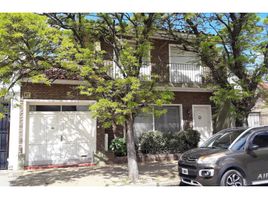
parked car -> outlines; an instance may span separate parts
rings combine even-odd
[[[178,162],[179,175],[182,183],[190,185],[217,186],[217,185],[226,186],[240,186],[264,184],[268,183],[268,126],[261,126],[263,127],[247,128],[237,128],[225,129],[215,134],[202,145],[198,148],[190,150],[182,154]]]

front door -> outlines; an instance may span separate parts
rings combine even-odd
[[[211,110],[211,106],[209,105],[193,105],[193,129],[199,131],[201,135],[200,136],[200,140],[199,145],[200,145],[209,138],[212,134],[212,121]]]

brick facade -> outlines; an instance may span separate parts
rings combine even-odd
[[[42,84],[22,83],[21,90],[22,99],[26,92],[30,92],[30,99],[51,99],[56,100],[54,99],[63,100],[91,100],[94,98],[88,98],[90,97],[84,95],[80,95],[80,93],[77,87],[77,85],[69,85],[57,84],[53,84],[50,86],[43,84]]]
[[[94,98],[83,95],[80,94],[79,90],[76,85],[64,84],[53,84],[50,86],[43,84],[35,84],[27,82],[23,82],[21,86],[21,108],[23,104],[23,99],[40,99],[63,100],[94,100]],[[192,121],[192,105],[210,105],[211,103],[209,99],[212,93],[206,92],[175,92],[175,98],[172,104],[182,104],[183,116],[184,123],[187,128]],[[171,41],[154,39],[152,42],[154,47],[151,51],[152,73],[158,74],[162,80],[167,81],[169,80],[168,62],[169,64],[169,44],[172,43]],[[109,145],[114,136],[112,129],[106,129],[102,128],[101,124],[97,122],[97,151],[105,153],[105,133],[108,134],[108,139]],[[107,51],[105,56],[105,60],[111,60],[112,53],[112,49],[105,43],[101,42],[101,48]],[[23,109],[21,109],[20,118],[20,153],[22,148]],[[118,127],[118,133],[122,134],[122,127]]]
[[[21,99],[26,99],[24,96],[25,92],[30,92],[30,98],[28,99],[43,99],[64,100],[94,100],[94,99],[84,95],[80,95],[78,88],[77,90],[77,85],[72,85],[54,84],[50,86],[49,86],[42,84],[22,83],[21,90]],[[105,130],[102,127],[98,122],[97,125],[97,150],[100,151],[104,151],[105,146],[104,135]],[[22,124],[23,110],[21,106],[21,111],[20,117],[21,115],[20,132],[20,144],[21,144],[22,144]],[[22,149],[21,145],[20,145],[20,152],[22,151],[21,148]],[[23,105],[22,101],[21,101],[21,105]]]
[[[21,97],[23,100],[23,95],[26,91],[31,93],[30,99],[44,99],[65,100],[92,100],[94,99],[87,96],[80,95],[76,85],[72,85],[54,84],[49,86],[42,84],[23,83],[21,87]],[[198,105],[202,104],[203,105],[210,105],[211,103],[209,99],[212,93],[200,92],[175,92],[175,96],[173,104],[182,104],[183,109],[183,119],[187,127],[192,121],[192,105],[196,104]],[[97,150],[103,152],[105,144],[104,143],[104,134],[107,133],[108,135],[109,145],[111,140],[112,140],[114,136],[111,128],[107,129],[102,128],[101,124],[97,123]],[[123,133],[122,128],[118,128],[118,132]],[[21,111],[21,119],[23,115]],[[20,140],[22,143],[22,136]]]
[[[159,81],[164,82],[168,82],[169,80],[169,71],[168,67],[169,59],[169,44],[175,44],[175,42],[167,40],[153,39],[152,42],[152,48],[150,52],[151,56],[152,69],[152,73],[155,74],[159,75],[160,78]],[[105,51],[104,59],[107,60],[112,60],[113,54],[113,50],[109,45],[102,41],[101,42],[101,49]]]

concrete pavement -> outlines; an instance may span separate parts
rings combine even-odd
[[[169,162],[160,162],[141,164],[139,166],[140,175],[139,176],[139,181],[135,184],[131,184],[128,178],[128,172],[126,164],[118,165],[96,166],[92,167],[76,167],[52,169],[38,170],[25,170],[13,172],[11,171],[0,171],[0,186],[71,186],[141,186],[175,186],[179,185],[179,179],[177,171],[177,161],[171,161]]]
[[[0,173],[0,186],[9,186],[9,174],[8,170],[1,170]]]

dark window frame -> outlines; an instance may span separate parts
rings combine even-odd
[[[84,108],[88,108],[88,105],[55,105],[45,105],[41,104],[43,105],[29,105],[29,112],[86,112],[90,110]],[[54,109],[57,108],[59,109]]]
[[[268,148],[268,132],[267,131],[264,131],[257,133],[252,137],[251,141],[251,145],[258,145],[259,146],[259,150],[260,149]],[[267,139],[267,141],[265,142],[267,142],[266,146],[262,146],[258,144],[254,144],[254,140],[257,139],[255,138],[261,135],[264,135],[262,134],[266,135]]]

